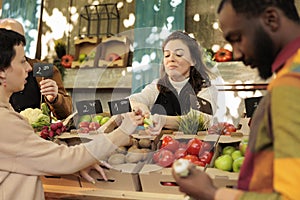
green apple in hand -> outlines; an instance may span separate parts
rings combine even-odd
[[[234,160],[233,163],[233,172],[239,172],[242,165],[244,161],[245,157],[243,156],[241,157],[240,157]]]
[[[239,150],[234,150],[236,151],[232,152],[231,157],[234,159],[232,160],[236,160],[238,158],[243,156],[241,151]]]
[[[214,164],[216,168],[224,171],[230,171],[232,170],[233,160],[231,156],[227,154],[223,155],[222,155],[216,158],[218,159],[215,160],[215,164]]]
[[[226,155],[224,154],[231,155],[236,149],[236,148],[232,146],[228,146],[224,147],[222,151],[222,155]]]

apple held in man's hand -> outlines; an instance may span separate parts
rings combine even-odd
[[[233,166],[233,172],[239,172],[242,165],[244,161],[245,157],[243,156],[240,157],[234,160],[232,166],[233,164],[232,168]]]
[[[224,155],[222,155],[218,157],[215,161],[214,166],[218,169],[225,171],[230,171],[232,170],[233,160],[231,156],[226,154]]]
[[[231,157],[234,159],[232,160],[236,160],[238,158],[243,156],[241,151],[240,150],[236,150],[232,152]]]
[[[222,151],[222,155],[226,155],[224,154],[231,155],[236,149],[236,148],[232,146],[228,146],[224,147]]]

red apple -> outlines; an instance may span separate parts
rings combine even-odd
[[[84,128],[84,127],[88,128],[90,123],[91,122],[83,121],[79,123],[79,128]]]
[[[100,128],[100,124],[97,122],[90,122],[89,125],[89,130],[98,130],[96,129]]]

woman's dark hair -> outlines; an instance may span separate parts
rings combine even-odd
[[[195,66],[191,66],[190,71],[190,77],[189,82],[196,94],[204,87],[207,87],[211,85],[210,78],[209,76],[210,72],[209,70],[204,63],[202,57],[202,51],[200,46],[196,40],[188,35],[186,32],[180,31],[175,31],[169,35],[163,43],[162,48],[163,52],[167,43],[172,40],[180,40],[185,44],[186,44],[189,49],[191,56],[192,59],[195,64]],[[167,87],[163,87],[164,84],[160,82],[166,74],[165,71],[164,66],[162,61],[161,74],[162,78],[159,80],[158,84],[158,88],[161,92],[168,91]]]
[[[25,45],[25,37],[18,33],[17,32],[1,28],[0,29],[0,71],[2,71],[6,69],[11,65],[11,61],[12,61],[16,54],[14,47],[20,45],[20,44]]]
[[[283,11],[283,12],[286,16],[288,18],[298,23],[299,23],[299,15],[297,11],[297,9],[295,5],[294,0],[222,0],[219,5],[217,12],[220,13],[225,3],[231,3],[231,4],[234,9],[236,13],[245,14],[245,16],[249,17],[255,17],[259,15],[268,7],[273,6],[278,8]]]

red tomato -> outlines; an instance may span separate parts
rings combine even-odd
[[[153,154],[153,159],[154,163],[158,163],[160,151],[158,151]]]
[[[199,160],[197,161],[192,162],[196,165],[203,167],[205,167],[206,164],[203,162]]]
[[[200,161],[199,160],[198,156],[194,155],[187,155],[182,158],[188,160],[193,163],[196,161]]]
[[[236,132],[237,129],[233,126],[235,125],[229,124],[231,125],[227,125],[224,130],[226,132],[231,132],[229,133],[233,132]]]
[[[164,186],[179,186],[174,182],[162,182],[160,183]]]
[[[184,142],[180,142],[179,144],[179,148],[182,148],[187,149],[187,144]]]
[[[160,149],[164,149],[169,150],[173,152],[175,152],[179,147],[179,141],[178,141],[174,139],[170,136],[166,136],[163,140]]]
[[[204,142],[202,142],[201,153],[205,151],[211,151],[213,147],[211,143],[209,142],[202,141]]]
[[[213,152],[211,151],[207,151],[203,152],[199,157],[199,160],[204,163],[207,164],[209,164],[210,163],[213,156]]]
[[[163,167],[168,167],[172,165],[175,159],[175,158],[174,154],[170,151],[169,150],[161,149],[159,154],[158,161],[158,165],[162,166]]]
[[[187,155],[187,152],[185,148],[178,148],[175,152],[174,154],[176,159],[182,158],[183,157]]]
[[[194,138],[190,140],[189,141],[187,145],[187,153],[189,154],[198,156],[202,146],[202,141],[196,138]]]

